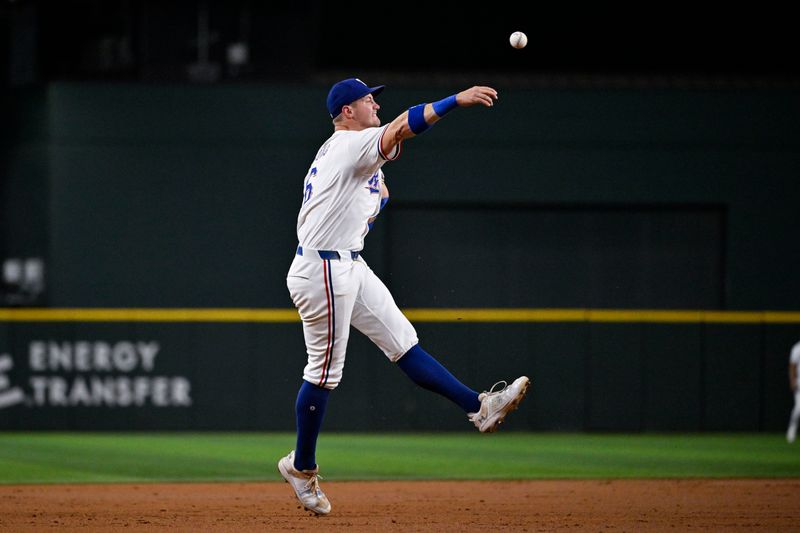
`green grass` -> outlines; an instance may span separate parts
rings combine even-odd
[[[425,479],[547,479],[729,477],[800,477],[800,445],[788,445],[781,434],[648,434],[626,435],[527,433],[508,432],[491,435],[451,433],[410,434],[348,434],[328,432],[320,437],[317,459],[327,480]],[[0,483],[207,481],[277,481],[276,460],[293,448],[294,435],[285,433],[0,433]]]

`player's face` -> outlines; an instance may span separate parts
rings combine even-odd
[[[352,103],[351,107],[353,110],[353,118],[358,124],[364,127],[375,127],[380,126],[380,120],[377,115],[377,112],[380,108],[372,95],[370,94]]]

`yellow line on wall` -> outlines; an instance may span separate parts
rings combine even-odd
[[[653,310],[567,309],[501,309],[481,308],[472,309],[407,309],[403,311],[410,320],[420,322],[527,322],[531,323],[552,322],[636,323],[724,323],[739,324],[784,323],[789,324],[800,323],[800,312],[788,311],[759,311]]]
[[[800,311],[729,311],[695,310],[542,309],[526,308],[412,308],[403,311],[412,322],[445,323],[469,322],[474,323],[539,323],[562,322],[624,323],[687,323],[744,324],[800,324]],[[299,322],[297,311],[291,308],[255,309],[233,308],[151,309],[135,308],[127,309],[113,308],[0,308],[0,322],[195,322],[288,323]]]
[[[122,309],[96,308],[72,308],[68,309],[48,308],[37,309],[31,308],[22,309],[0,309],[0,321],[39,322],[270,322],[275,323],[298,322],[300,317],[295,309],[236,309],[232,308],[218,309],[145,309],[140,308]]]

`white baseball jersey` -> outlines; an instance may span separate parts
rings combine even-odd
[[[308,359],[303,375],[304,380],[321,387],[332,389],[340,384],[351,325],[368,336],[390,360],[396,361],[418,342],[416,331],[397,306],[387,288],[368,266],[363,257],[350,253],[362,250],[370,219],[378,214],[380,207],[380,191],[383,178],[381,167],[386,161],[396,159],[400,153],[399,145],[389,154],[382,154],[380,140],[386,126],[358,131],[337,131],[322,145],[306,176],[302,206],[298,218],[297,231],[300,247],[287,274],[287,287],[301,317]]]
[[[800,364],[800,341],[793,346],[793,347],[791,351],[790,360],[791,363],[796,365]]]
[[[800,386],[794,387],[794,406],[790,418],[790,422],[787,431],[787,442],[792,443],[795,441],[799,422],[800,422]],[[794,365],[800,365],[800,342],[797,342],[793,347],[790,354],[790,363]]]
[[[300,246],[316,250],[359,251],[363,249],[364,239],[369,230],[367,221],[378,214],[380,208],[381,186],[383,180],[382,165],[388,160],[395,160],[400,154],[400,144],[389,154],[382,154],[380,147],[380,140],[387,126],[357,131],[337,130],[320,148],[306,176],[304,187],[303,204],[298,215],[297,232]]]

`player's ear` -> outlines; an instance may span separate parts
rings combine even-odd
[[[352,118],[353,114],[353,110],[351,106],[350,105],[346,105],[342,107],[342,115],[346,118]]]

